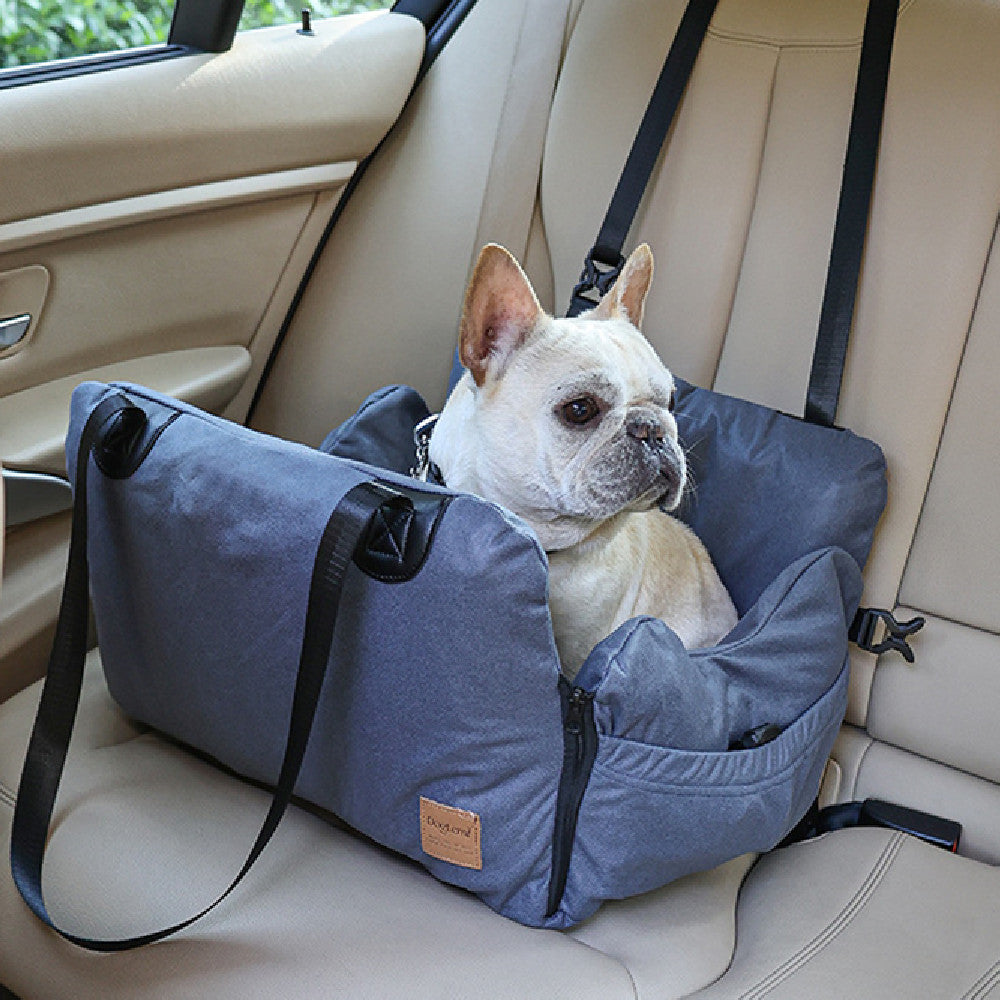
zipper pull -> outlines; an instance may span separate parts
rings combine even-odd
[[[593,700],[594,694],[580,687],[574,687],[570,693],[564,727],[566,733],[572,740],[574,762],[578,766],[582,763],[585,752],[584,721],[584,714],[587,704]]]
[[[565,724],[566,731],[574,735],[580,734],[582,730],[584,708],[588,701],[594,696],[581,687],[574,687],[571,692],[568,703]]]

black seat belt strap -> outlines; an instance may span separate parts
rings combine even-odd
[[[895,28],[898,12],[898,0],[871,0],[866,19],[841,189],[825,289],[807,393],[804,415],[808,421],[827,426],[834,424],[841,387],[858,286],[874,181]]]
[[[876,166],[899,0],[870,0],[864,31],[844,169],[822,307],[811,368],[804,415],[810,421],[832,427],[836,414],[859,279]],[[579,283],[573,290],[568,316],[593,308],[614,283],[624,263],[622,248],[682,95],[715,8],[714,0],[690,0],[642,121],[593,249],[587,255]]]
[[[346,568],[375,511],[386,501],[386,494],[373,484],[362,484],[349,490],[334,509],[319,543],[308,598],[305,626],[284,756],[272,801],[257,838],[240,872],[218,899],[195,915],[164,929],[121,940],[92,939],[57,928],[44,903],[41,884],[44,849],[80,697],[86,651],[89,614],[87,550],[87,473],[92,449],[126,451],[145,422],[145,413],[118,394],[100,402],[84,426],[78,450],[70,553],[54,645],[20,782],[11,835],[11,866],[14,880],[24,900],[36,916],[65,939],[92,952],[120,952],[158,941],[183,929],[211,911],[236,888],[269,842],[290,802],[308,742],[329,657]]]
[[[599,297],[609,290],[624,263],[621,251],[692,71],[718,0],[689,0],[638,130],[596,241],[586,259],[580,281],[574,289],[567,315],[574,316],[595,306]]]

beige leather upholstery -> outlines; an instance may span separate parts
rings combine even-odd
[[[129,85],[115,88],[114,114],[108,112],[109,80],[106,73],[74,78],[71,101],[61,87],[33,86],[12,89],[5,94],[6,141],[19,155],[6,166],[2,222],[175,187],[307,165],[361,159],[383,135],[406,94],[421,50],[422,28],[411,18],[381,14],[316,22],[313,39],[297,35],[293,27],[239,34],[231,51],[220,56],[208,54],[154,63],[127,72]],[[306,79],[293,105],[276,80]],[[227,123],[225,130],[203,130],[206,123]],[[395,64],[401,72],[385,73],[383,67]],[[149,115],[150,105],[159,107],[159,115]]]
[[[25,1000],[208,997],[250,998],[344,996],[381,1000],[451,995],[523,998],[532,996],[622,998],[634,995],[629,960],[655,990],[665,968],[670,981],[703,985],[721,972],[732,950],[733,902],[745,865],[737,863],[705,882],[679,883],[644,903],[665,916],[657,935],[633,934],[608,946],[608,955],[597,945],[622,926],[583,928],[573,937],[526,929],[489,911],[476,898],[438,883],[420,869],[294,806],[246,884],[202,927],[165,944],[121,956],[95,956],[64,946],[27,914],[7,872],[0,882],[0,979]],[[91,657],[73,755],[46,862],[45,883],[52,914],[72,928],[99,935],[127,934],[188,915],[224,888],[238,869],[266,811],[269,796],[125,721],[106,694],[96,657]],[[0,707],[0,848],[7,857],[12,803],[38,693],[32,688]],[[686,957],[683,944],[698,941],[707,923],[719,923],[720,948]],[[665,949],[657,939],[668,926],[679,933]]]
[[[957,858],[905,835],[881,830],[856,828],[775,853],[762,859],[741,895],[738,912],[739,939],[730,969],[715,986],[698,995],[700,999],[841,1000],[845,998],[983,998],[1000,983],[1000,910],[995,903],[1000,891],[1000,872],[967,859]]]
[[[885,446],[891,497],[867,574],[866,602],[928,616],[913,663],[859,653],[853,663],[850,721],[838,739],[829,785],[841,799],[877,795],[953,816],[966,825],[961,858],[880,829],[842,831],[759,859],[742,859],[640,898],[611,904],[569,934],[526,930],[306,811],[295,809],[249,882],[216,916],[174,941],[127,956],[94,959],[60,945],[27,915],[7,878],[0,880],[0,979],[27,997],[439,996],[617,998],[984,998],[1000,986],[1000,746],[995,731],[1000,645],[996,446],[1000,285],[994,238],[1000,197],[1000,7],[989,0],[903,0],[870,230],[840,419]],[[721,0],[665,156],[631,238],[652,243],[659,267],[647,307],[647,333],[679,375],[798,413],[801,409],[833,221],[865,4],[860,0]],[[336,227],[257,411],[260,428],[315,443],[369,391],[394,380],[413,383],[435,404],[441,401],[497,127],[511,78],[523,0],[481,0],[425,82]],[[51,847],[46,883],[59,914],[94,933],[130,932],[188,912],[237,867],[266,804],[263,794],[118,717],[101,686],[93,660],[81,733]],[[564,306],[683,8],[681,0],[584,0],[571,8],[565,56],[554,96],[526,261],[548,307]],[[6,830],[36,689],[0,706],[0,822]]]

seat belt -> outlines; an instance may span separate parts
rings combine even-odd
[[[807,393],[804,415],[807,421],[833,427],[837,410],[862,263],[863,252],[873,190],[892,48],[898,12],[898,0],[871,0],[866,19],[841,189],[825,289]]]
[[[567,315],[571,317],[596,306],[598,300],[610,289],[624,265],[623,246],[691,74],[718,0],[689,0],[646,109],[594,245],[586,257],[579,283],[574,287]]]
[[[804,413],[806,421],[833,427],[842,380],[867,228],[899,0],[870,0],[863,36],[855,94],[828,271]],[[688,81],[715,8],[715,0],[690,0],[648,105],[596,241],[585,261],[579,284],[574,288],[567,315],[574,316],[595,306],[599,298],[611,288],[625,262],[621,251]]]

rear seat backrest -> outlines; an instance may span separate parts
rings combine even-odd
[[[991,519],[996,508],[994,362],[1000,360],[993,333],[1000,321],[1000,266],[992,254],[1000,194],[1000,7],[988,0],[903,0],[893,58],[872,220],[838,420],[882,444],[889,462],[890,499],[867,571],[866,604],[892,608],[899,602],[932,618],[914,642],[917,664],[858,652],[854,658],[849,723],[840,747],[844,797],[877,793],[965,821],[968,852],[1000,861],[1000,740],[987,723],[1000,683],[990,664],[1000,659],[1000,576],[992,558],[1000,532]],[[629,245],[645,239],[654,247],[658,269],[647,306],[645,331],[671,368],[688,380],[801,414],[825,278],[864,20],[866,0],[788,4],[765,0],[721,0],[680,111],[670,143],[636,221]],[[489,138],[499,116],[517,27],[513,6],[481,3],[441,58],[470,66],[463,45],[480,46],[474,86],[441,74],[449,91],[420,95],[341,221],[300,310],[257,419],[262,428],[315,441],[372,389],[391,379],[410,381],[439,405],[476,224],[473,197],[487,178]],[[683,0],[586,0],[576,5],[545,147],[537,223],[525,257],[548,308],[562,311],[596,232],[684,6]],[[335,372],[329,387],[316,387],[315,370]]]
[[[990,720],[1000,699],[1000,595],[995,428],[1000,420],[993,383],[1000,359],[994,333],[1000,318],[1000,263],[989,268],[1000,195],[1000,9],[990,3],[912,0],[901,5],[870,231],[839,421],[883,444],[890,466],[890,502],[866,575],[866,603],[892,608],[899,603],[934,617],[914,645],[919,658],[912,668],[894,655],[883,657],[875,676],[870,735],[915,753],[1000,783],[1000,738]],[[791,8],[761,0],[721,1],[669,143],[631,237],[654,246],[659,267],[647,308],[646,333],[676,372],[699,383],[800,415],[823,292],[865,12],[863,0]],[[635,1],[621,4],[583,3],[556,96],[543,171],[542,214],[553,261],[557,304],[566,301],[581,250],[592,239],[684,5]],[[970,852],[1000,860],[999,824],[1000,790],[861,738],[846,742],[856,759],[844,763],[864,794],[881,794],[966,819]],[[865,725],[875,657],[856,654],[849,721]],[[966,356],[953,403],[951,394],[964,350]]]

